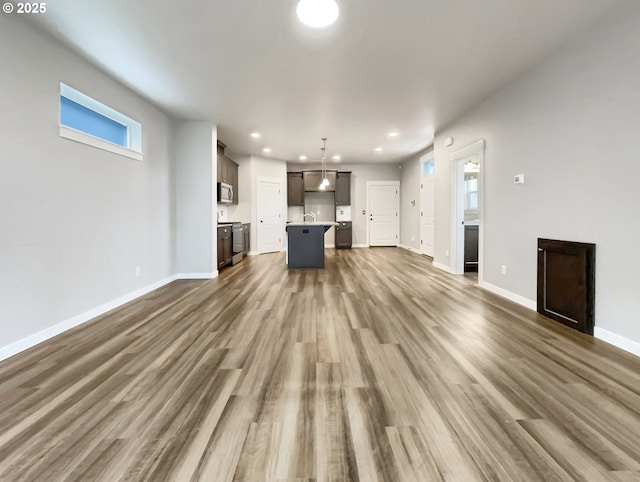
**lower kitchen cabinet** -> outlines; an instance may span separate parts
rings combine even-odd
[[[232,263],[232,226],[222,226],[218,227],[217,234],[218,269]]]
[[[464,250],[464,272],[478,272],[478,250],[479,226],[475,225],[465,225]]]
[[[352,246],[352,222],[346,222],[340,221],[335,228],[335,247],[338,249],[350,249]]]

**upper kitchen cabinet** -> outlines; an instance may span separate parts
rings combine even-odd
[[[338,206],[347,206],[351,205],[351,172],[337,172],[335,186],[335,204]]]
[[[217,182],[223,182],[232,186],[233,190],[233,200],[232,204],[238,204],[239,195],[238,188],[238,165],[224,154],[226,146],[225,144],[218,140],[217,143]]]
[[[309,170],[307,171],[303,171],[304,186],[304,190],[308,192],[331,192],[335,191],[336,175],[336,171],[330,171],[328,170],[324,172],[320,170]],[[323,175],[326,175],[327,180],[329,181],[329,185],[324,188],[326,189],[320,189],[320,185],[323,180]]]
[[[287,172],[287,200],[288,206],[304,206],[304,187],[303,172]]]

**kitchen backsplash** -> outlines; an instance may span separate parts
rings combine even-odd
[[[351,207],[349,206],[340,206],[336,207],[336,221],[351,221]]]
[[[289,206],[288,208],[287,217],[287,221],[292,222],[303,222],[304,208],[303,206]]]

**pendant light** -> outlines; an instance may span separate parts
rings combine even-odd
[[[323,179],[319,187],[320,190],[326,190],[326,187],[330,186],[329,185],[329,180],[327,179],[326,170],[326,159],[325,155],[326,147],[326,142],[327,138],[322,138],[323,143],[323,147],[321,148],[322,156],[321,161],[322,159],[322,171]]]
[[[339,8],[335,0],[299,0],[296,11],[297,15],[301,22],[310,27],[315,28],[321,28],[326,27],[335,22],[339,14]]]

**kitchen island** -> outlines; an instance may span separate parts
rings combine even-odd
[[[324,268],[324,233],[337,224],[336,222],[293,222],[286,225],[287,238],[286,259],[288,269]]]

